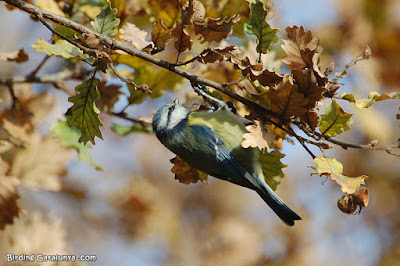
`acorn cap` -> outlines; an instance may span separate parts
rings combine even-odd
[[[360,187],[353,195],[353,200],[355,204],[361,207],[367,207],[369,202],[369,189],[366,187]]]

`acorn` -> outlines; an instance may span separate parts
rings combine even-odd
[[[338,199],[337,205],[338,203],[338,208],[344,213],[348,214],[352,214],[356,211],[357,207],[358,206],[354,203],[353,196],[351,195],[345,195]]]

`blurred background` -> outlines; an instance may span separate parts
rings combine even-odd
[[[90,152],[94,160],[105,171],[99,171],[79,160],[75,153],[68,159],[60,191],[20,189],[21,198],[19,202],[24,211],[16,221],[0,233],[0,262],[4,262],[4,253],[82,254],[97,255],[96,265],[400,265],[400,158],[378,151],[331,149],[327,155],[336,157],[344,166],[344,174],[348,176],[368,175],[367,185],[370,191],[369,206],[358,215],[346,215],[337,208],[337,199],[343,195],[337,183],[316,175],[310,176],[312,159],[302,147],[285,142],[282,151],[286,156],[282,162],[289,166],[284,169],[285,177],[276,192],[304,219],[291,228],[284,225],[256,194],[249,190],[212,178],[208,182],[185,185],[174,180],[169,159],[174,157],[153,135],[137,133],[122,137],[115,134],[110,128],[116,119],[103,115],[106,129],[102,130],[104,141],[98,140]],[[318,37],[324,49],[322,65],[327,66],[330,62],[335,61],[335,72],[340,72],[346,63],[361,53],[366,45],[371,46],[372,59],[362,61],[350,69],[339,92],[351,92],[359,98],[366,98],[369,91],[389,92],[399,91],[400,75],[400,2],[396,0],[362,0],[296,1],[282,0],[274,2],[274,16],[270,21],[271,25],[279,29],[282,37],[287,26],[302,25]],[[27,74],[44,58],[44,54],[37,53],[31,46],[38,39],[51,39],[51,33],[39,23],[32,21],[27,14],[20,11],[8,11],[0,1],[0,53],[24,47],[31,59],[26,63],[18,64],[0,61],[0,77]],[[399,122],[396,118],[400,102],[389,99],[368,109],[357,109],[354,105],[342,103],[343,108],[354,115],[352,130],[339,136],[340,141],[361,144],[377,139],[380,144],[389,144],[400,137]],[[68,95],[47,85],[38,85],[31,89],[36,92],[51,90],[55,103],[51,112],[45,115],[36,129],[42,135],[50,135],[49,126],[62,117],[70,105],[67,100]],[[126,110],[131,117],[149,116],[162,105],[175,99],[184,97],[188,90],[185,84],[182,90],[167,93],[157,100],[149,99]],[[52,57],[40,73],[50,73],[59,69],[65,60]],[[70,82],[67,86],[74,87],[79,83]],[[120,99],[120,106],[124,106],[124,99]],[[38,147],[38,154],[45,151]]]

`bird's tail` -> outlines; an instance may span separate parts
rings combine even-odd
[[[298,215],[292,210],[283,201],[267,184],[263,184],[263,188],[266,188],[262,191],[258,189],[257,188],[257,192],[268,205],[280,218],[284,223],[290,226],[294,225],[296,220],[301,220],[301,217]]]

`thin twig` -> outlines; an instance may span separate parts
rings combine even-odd
[[[126,83],[132,86],[137,90],[140,90],[144,92],[145,93],[151,94],[151,90],[147,87],[149,86],[140,86],[136,85],[133,81],[129,80],[121,75],[115,68],[113,64],[111,62],[108,66],[112,69],[114,73],[121,81]]]
[[[6,84],[12,100],[12,104],[11,108],[13,109],[17,106],[18,100],[18,99],[15,94],[14,91],[13,87],[13,83],[8,83]]]
[[[46,55],[39,65],[29,74],[26,76],[30,76],[34,77],[43,66],[50,57],[49,55]]]
[[[200,95],[204,97],[203,98],[207,99],[211,102],[215,103],[218,107],[218,108],[222,108],[229,109],[228,105],[223,101],[217,99],[208,94],[204,91],[206,88],[204,85],[200,84],[192,84],[193,89]]]
[[[71,40],[55,30],[45,21],[44,21],[42,16],[40,15],[42,14],[38,14],[37,17],[40,22],[54,34],[58,36],[66,41],[80,49],[85,53],[88,54],[92,54],[94,53],[94,49],[88,48],[78,43]],[[90,65],[92,65],[91,63],[83,59],[83,61],[84,61]]]
[[[118,117],[131,122],[137,123],[143,126],[150,126],[152,125],[147,122],[143,121],[139,119],[136,119],[128,117],[126,113],[122,111],[120,112],[108,112],[108,114],[113,116]]]

